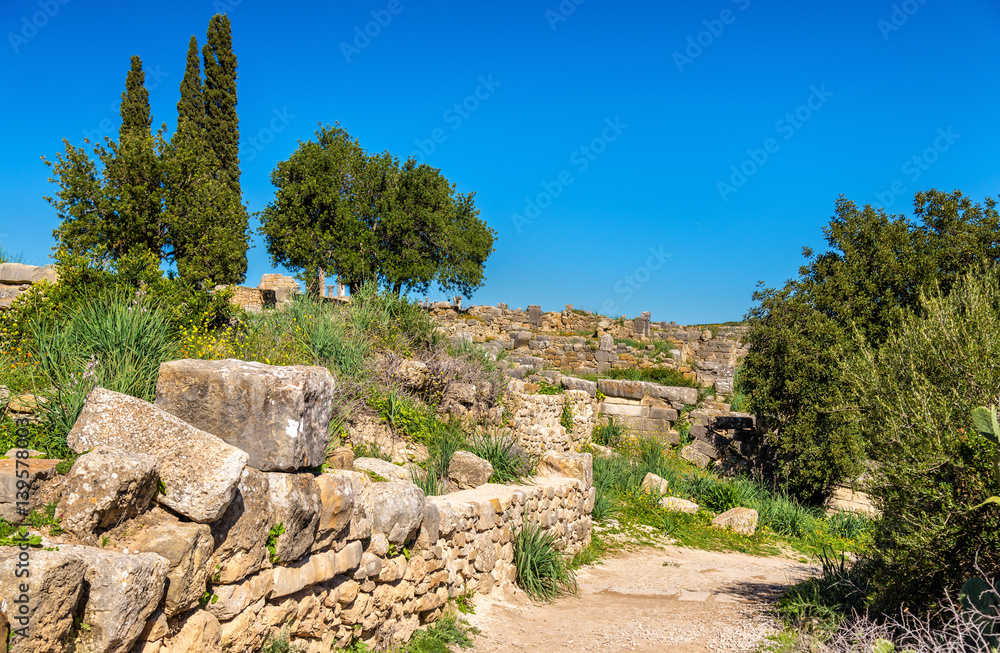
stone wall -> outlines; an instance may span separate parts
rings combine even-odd
[[[538,385],[512,379],[508,382],[508,395],[510,399],[511,427],[521,446],[530,453],[539,454],[548,451],[566,452],[576,450],[579,445],[588,441],[596,421],[596,404],[594,398],[584,390],[566,390],[564,394],[549,395],[537,394]],[[567,401],[571,409],[573,426],[569,431],[561,423]]]
[[[306,470],[313,449],[324,449],[333,382],[322,368],[275,367],[230,361],[177,361],[163,365],[156,405],[98,388],[93,392],[67,441],[81,455],[66,476],[34,476],[27,482],[36,506],[55,503],[64,533],[42,533],[41,547],[0,547],[0,642],[12,631],[11,651],[163,652],[259,651],[266,638],[286,628],[293,642],[311,653],[344,647],[356,636],[376,646],[405,641],[420,624],[436,619],[447,600],[468,592],[486,592],[514,581],[512,536],[527,522],[554,533],[560,546],[571,555],[589,544],[593,497],[591,455],[546,453],[539,464],[539,475],[526,486],[484,485],[438,497],[426,497],[415,484],[355,470]],[[20,578],[18,567],[30,569],[30,581]]]

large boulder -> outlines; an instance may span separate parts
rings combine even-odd
[[[168,561],[167,576],[168,585],[162,611],[168,618],[197,606],[199,600],[204,593],[209,575],[213,544],[211,529],[207,525],[181,521],[165,510],[157,508],[119,526],[109,537],[114,548],[128,551],[156,553]]]
[[[52,459],[32,458],[18,458],[14,449],[14,457],[0,459],[0,517],[12,523],[22,523],[31,510],[39,506],[42,484],[55,476],[55,470],[60,461]],[[25,451],[30,454],[30,450],[20,450]]]
[[[10,626],[12,638],[8,643],[11,653],[47,653],[64,650],[64,644],[72,629],[77,607],[84,590],[84,578],[87,566],[79,557],[62,551],[35,550],[22,551],[17,547],[0,547],[0,609]],[[29,578],[22,572],[28,568]]]
[[[78,557],[86,564],[87,597],[82,619],[91,628],[79,634],[82,650],[98,653],[127,653],[142,633],[147,621],[156,609],[164,593],[168,564],[166,559],[154,553],[126,554],[86,546],[60,545],[60,551]]]
[[[89,395],[79,418],[67,437],[68,446],[77,453],[84,453],[102,445],[132,453],[147,454],[158,458],[157,471],[166,491],[156,494],[159,502],[194,521],[203,523],[215,521],[223,514],[234,496],[237,484],[247,461],[247,454],[216,437],[183,421],[152,404],[130,396],[96,387]]]
[[[275,366],[236,360],[215,361],[183,359],[161,364],[155,403],[166,411],[248,453],[250,466],[265,471],[287,471],[320,466],[325,458],[335,380],[327,368],[308,366]]]
[[[668,493],[669,489],[669,484],[667,480],[651,472],[648,472],[641,483],[641,489],[646,492],[655,492],[664,495]]]
[[[221,650],[220,646],[222,633],[221,625],[215,616],[203,610],[194,610],[182,618],[177,625],[179,629],[175,634],[165,640],[165,648],[172,653],[215,653]]]
[[[234,498],[221,518],[210,525],[215,547],[209,564],[218,583],[234,583],[270,565],[266,544],[270,529],[275,523],[270,498],[270,489],[267,474],[251,467],[245,467]]]
[[[272,518],[276,524],[283,525],[283,533],[277,537],[275,545],[275,554],[280,562],[286,563],[300,559],[309,552],[315,540],[320,514],[320,490],[312,474],[294,474],[270,472],[265,474],[268,480],[270,501],[272,508]]]
[[[470,489],[488,483],[494,471],[493,465],[489,462],[468,451],[456,451],[452,457],[448,469],[448,479],[456,485],[459,490]]]
[[[139,453],[129,453],[100,447],[90,453],[80,456],[62,482],[59,489],[61,496],[58,506],[58,514],[63,528],[85,540],[93,540],[97,530],[114,526],[145,511],[157,490],[157,457]]]

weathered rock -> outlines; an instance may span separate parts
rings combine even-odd
[[[698,403],[698,389],[689,387],[665,386],[649,383],[648,392],[651,396],[672,402],[688,405],[694,405]]]
[[[316,534],[316,544],[324,544],[341,534],[349,524],[354,506],[355,498],[352,480],[345,476],[332,474],[323,474],[314,479],[319,492],[320,511]]]
[[[309,474],[293,474],[270,472],[265,474],[268,480],[270,500],[275,524],[283,524],[284,532],[277,538],[275,552],[279,561],[287,563],[300,559],[309,552],[315,540],[320,514],[320,490],[313,476]]]
[[[596,382],[569,376],[562,376],[561,381],[562,387],[568,390],[578,390],[586,392],[592,397],[596,397],[597,387],[598,387]]]
[[[448,469],[448,478],[461,490],[474,488],[489,482],[494,470],[493,465],[489,462],[468,451],[456,451],[452,457]]]
[[[55,284],[58,280],[58,275],[55,267],[46,267],[36,266],[18,263],[9,262],[7,263],[0,263],[0,284],[9,285],[34,284],[44,281]]]
[[[21,523],[31,510],[39,506],[40,491],[42,484],[54,476],[59,460],[32,458],[14,458],[0,459],[0,517],[14,523]],[[23,487],[25,483],[29,484],[27,488]],[[19,481],[23,482],[19,488]]]
[[[196,606],[205,589],[210,570],[209,564],[213,549],[212,533],[208,525],[184,522],[162,509],[154,509],[115,529],[112,540],[115,546],[131,552],[146,552],[155,553],[167,559],[169,566],[167,572],[168,585],[163,605],[163,611],[167,617],[172,617]]]
[[[7,405],[7,410],[12,413],[26,414],[30,415],[38,412],[42,405],[48,402],[47,398],[31,394],[22,394],[11,397]]]
[[[666,480],[651,472],[649,472],[644,478],[641,484],[642,489],[647,492],[657,492],[661,494],[666,494],[669,490],[669,485]]]
[[[480,572],[492,571],[498,559],[497,552],[497,547],[490,537],[487,531],[476,536],[470,554],[470,558],[474,557],[473,564],[474,568]]]
[[[736,507],[717,516],[712,521],[713,527],[729,529],[734,532],[746,535],[754,535],[758,521],[758,514],[756,510],[742,507]]]
[[[417,486],[410,483],[373,483],[369,492],[372,504],[372,533],[384,533],[392,543],[401,544],[407,540],[410,534],[419,527],[425,508],[425,495]]]
[[[205,609],[216,617],[220,622],[232,619],[252,604],[270,595],[273,588],[273,571],[269,569],[245,579],[240,583],[225,585],[214,585],[210,588],[214,597],[205,604]]]
[[[61,499],[58,504],[58,513],[62,520],[61,526],[84,540],[93,539],[97,530],[113,526],[138,515],[148,507],[157,490],[156,457],[139,453],[128,453],[103,447],[99,447],[93,451],[78,458],[60,486]]]
[[[271,506],[269,481],[266,474],[251,467],[245,467],[234,498],[221,518],[210,525],[215,547],[210,563],[213,576],[217,574],[217,583],[233,583],[270,565],[266,543],[271,527],[276,523]]]
[[[388,461],[376,458],[357,458],[354,462],[354,469],[358,471],[366,472],[374,475],[380,478],[373,478],[372,480],[377,482],[381,479],[388,481],[411,481],[410,473],[404,466],[398,466]]]
[[[260,363],[231,360],[213,361],[185,359],[161,364],[157,387],[157,405],[168,412],[248,453],[250,466],[265,471],[292,471],[305,467],[318,467],[325,458],[334,385],[333,377],[326,368],[299,366],[271,366]]]
[[[698,504],[687,500],[675,497],[665,497],[660,500],[659,505],[664,508],[671,511],[693,514],[697,513],[699,508]]]
[[[445,395],[445,400],[451,400],[463,404],[470,404],[474,403],[476,395],[476,387],[474,384],[453,382],[448,385]]]
[[[22,551],[15,547],[0,547],[0,610],[6,617],[14,637],[9,643],[11,653],[46,653],[63,650],[63,644],[72,629],[75,612],[84,589],[85,564],[79,557],[61,551],[29,550],[27,563],[23,561]],[[31,579],[15,574],[26,566],[29,570]]]
[[[585,487],[590,487],[593,483],[593,456],[588,453],[562,453],[550,451],[542,455],[538,465],[538,475],[543,476],[565,476],[578,479],[584,483]]]
[[[692,443],[683,447],[680,452],[680,457],[700,467],[704,468],[708,466],[712,459],[707,455],[702,452]]]
[[[217,653],[220,649],[222,630],[219,622],[216,617],[204,610],[193,610],[179,622],[180,629],[176,634],[165,641],[166,649],[171,653]]]
[[[81,620],[90,626],[89,630],[80,633],[79,638],[84,650],[96,653],[124,653],[130,650],[143,631],[147,621],[156,609],[164,593],[168,563],[166,559],[154,553],[126,554],[86,546],[60,545],[60,551],[77,557],[86,564],[87,599]]]
[[[610,334],[606,334],[601,337],[599,345],[599,351],[609,352],[613,351],[615,346],[614,339]]]
[[[247,454],[211,434],[196,428],[150,403],[101,388],[95,388],[90,394],[79,418],[67,437],[68,444],[73,451],[82,453],[103,445],[119,450],[152,455],[158,459],[157,472],[167,491],[156,496],[159,502],[197,522],[213,522],[221,516],[231,501],[247,459]]]
[[[398,381],[403,387],[418,390],[424,388],[430,379],[430,371],[426,364],[421,361],[415,360],[402,360],[392,373],[392,377]]]
[[[347,470],[353,469],[355,458],[353,450],[349,447],[345,446],[334,448],[327,457],[326,461],[329,468]]]
[[[361,543],[355,540],[338,552],[330,551],[314,554],[292,565],[276,567],[272,570],[273,578],[273,587],[268,596],[273,599],[289,595],[311,586],[333,579],[336,575],[355,570],[361,562],[363,556]]]

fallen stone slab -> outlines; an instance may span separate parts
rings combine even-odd
[[[758,514],[756,510],[742,507],[736,507],[725,512],[715,517],[711,522],[713,527],[727,529],[737,533],[752,536],[755,532],[758,521]]]
[[[91,627],[78,635],[84,650],[96,653],[124,653],[129,652],[142,632],[147,621],[156,609],[164,593],[169,562],[164,558],[154,553],[125,554],[92,547],[73,545],[59,545],[60,551],[78,557],[86,566],[87,597],[81,621]]]
[[[63,528],[85,540],[93,540],[98,529],[110,527],[136,516],[146,510],[157,490],[156,457],[144,454],[126,452],[100,447],[78,458],[60,486],[60,498],[57,509]]]
[[[8,621],[13,637],[8,643],[12,653],[44,653],[63,650],[64,644],[72,629],[77,607],[84,590],[84,579],[87,566],[79,557],[62,551],[31,549],[25,552],[16,547],[0,547],[0,610]],[[16,574],[26,566],[29,570],[30,578]]]
[[[130,396],[96,387],[90,394],[79,418],[67,437],[68,446],[77,453],[84,453],[103,445],[113,449],[154,456],[158,459],[157,471],[166,491],[156,495],[156,500],[194,521],[203,523],[215,521],[223,514],[231,501],[247,461],[247,454],[213,435],[191,425],[152,404]]]
[[[162,363],[156,390],[156,404],[168,412],[248,453],[250,466],[263,471],[287,471],[320,466],[325,458],[335,379],[326,368],[311,366],[275,366],[236,360],[211,361],[190,359]]]

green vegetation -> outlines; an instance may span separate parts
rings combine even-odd
[[[684,376],[681,372],[670,368],[658,368],[654,367],[645,369],[629,368],[612,368],[606,371],[602,376],[604,378],[624,380],[646,381],[669,386],[688,387],[697,388],[698,384],[693,380]]]
[[[277,196],[261,215],[261,230],[274,263],[302,271],[311,292],[318,291],[317,280],[321,270],[333,274],[353,292],[368,282],[381,285],[399,297],[401,293],[424,292],[435,282],[443,291],[456,291],[468,297],[484,282],[483,267],[493,248],[496,233],[479,218],[473,194],[461,195],[439,170],[410,159],[402,164],[387,152],[369,153],[339,125],[319,129],[315,139],[301,144],[288,160],[280,162],[271,177]]]
[[[451,653],[451,646],[457,646],[461,648],[469,648],[473,646],[472,636],[479,634],[478,629],[472,627],[465,621],[457,618],[453,615],[444,615],[425,630],[416,630],[403,650],[403,653]]]
[[[615,448],[623,444],[627,431],[626,427],[622,424],[615,422],[613,417],[609,417],[606,423],[600,423],[595,426],[592,432],[591,441],[595,443],[603,446]]]
[[[548,602],[565,594],[577,592],[575,575],[565,556],[556,549],[555,535],[545,531],[535,524],[527,523],[514,535],[513,542],[517,584],[534,600]]]
[[[268,537],[266,541],[266,547],[269,553],[269,558],[272,564],[276,564],[280,561],[276,549],[278,537],[285,533],[285,528],[283,523],[279,522],[270,529]]]
[[[92,152],[64,141],[66,151],[47,163],[59,189],[48,199],[62,221],[54,233],[60,260],[78,255],[95,264],[118,260],[131,253],[151,253],[157,259],[175,263],[180,277],[189,282],[207,281],[209,285],[242,282],[247,270],[248,216],[241,197],[238,161],[239,132],[236,111],[236,60],[232,47],[229,18],[217,14],[209,22],[207,43],[203,50],[205,81],[201,83],[196,43],[192,38],[179,106],[178,132],[168,141],[163,127],[154,134],[141,58],[132,56],[120,109],[122,122],[117,141],[90,144]]]
[[[490,462],[494,470],[489,482],[498,483],[517,483],[532,473],[537,463],[536,457],[529,454],[518,444],[516,438],[512,433],[497,430],[489,434],[481,433],[473,436],[465,448],[479,457]]]

